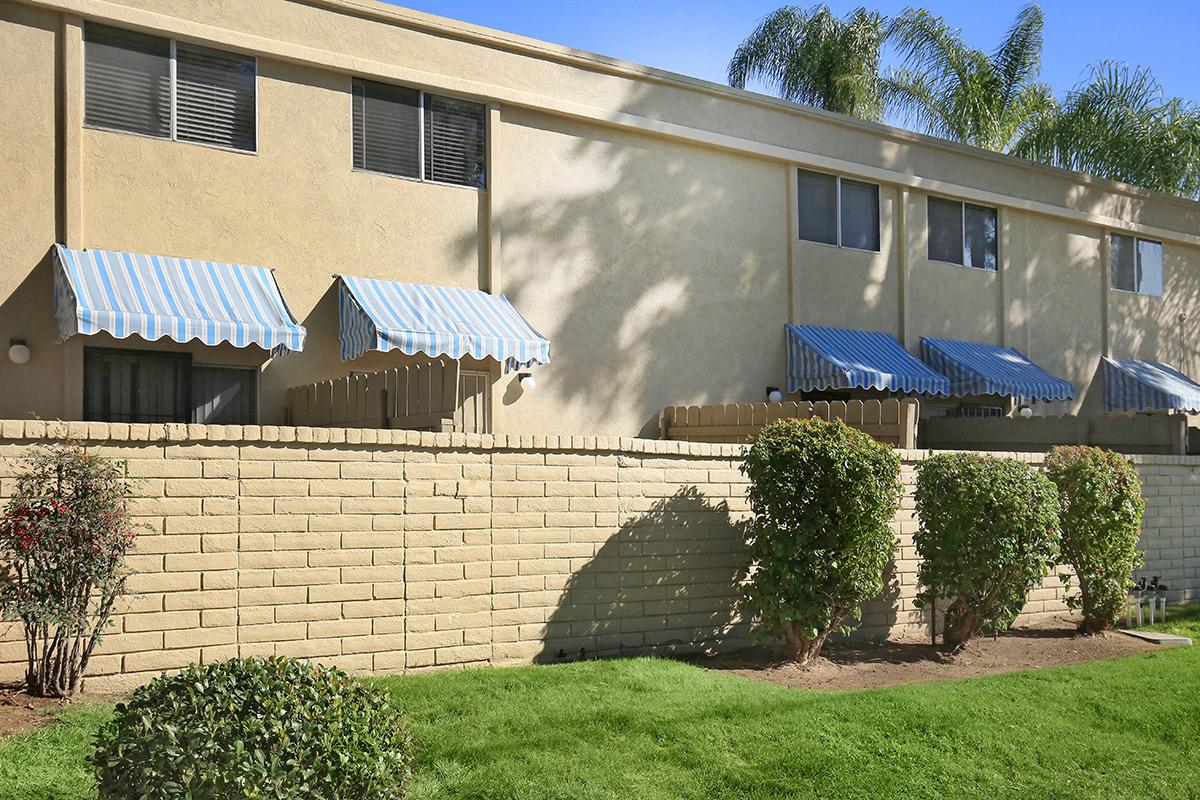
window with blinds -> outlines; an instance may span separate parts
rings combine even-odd
[[[85,28],[85,123],[90,126],[124,131],[166,138],[170,136],[171,115],[170,60],[170,41],[164,38],[88,23]]]
[[[88,22],[85,26],[85,122],[88,126],[254,152],[256,145],[256,63],[253,58]]]
[[[478,103],[428,94],[415,89],[355,78],[352,82],[352,156],[354,168],[429,181],[480,188],[485,187],[486,135],[485,106]]]
[[[352,87],[353,121],[353,164],[355,168],[414,178],[421,178],[420,149],[420,91],[412,89],[354,78]]]
[[[255,59],[179,42],[176,48],[176,112],[175,135],[180,140],[250,151],[256,148],[256,127],[255,88],[256,68]]]
[[[829,174],[800,169],[797,174],[798,236],[803,240],[862,250],[880,251],[879,186]]]
[[[483,188],[485,184],[485,107],[481,104],[433,95],[425,95],[425,149],[424,158],[425,176],[427,180]]]

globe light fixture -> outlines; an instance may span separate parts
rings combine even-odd
[[[519,384],[522,390],[528,392],[536,388],[536,380],[531,373],[519,373],[518,378]]]
[[[31,352],[24,340],[18,339],[11,339],[8,352],[8,356],[11,362],[18,365],[26,364],[31,359]]]
[[[778,403],[783,401],[783,394],[778,387],[767,387],[767,400],[772,403]]]

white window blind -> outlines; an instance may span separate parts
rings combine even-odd
[[[256,149],[256,63],[253,58],[88,22],[85,27],[85,122],[88,126],[243,150]]]
[[[85,121],[89,126],[112,129],[166,138],[170,135],[171,100],[170,81],[170,43],[167,39],[90,23],[86,23],[85,31]]]
[[[1113,289],[1155,296],[1162,296],[1162,243],[1118,234],[1110,234],[1110,280]]]
[[[256,130],[255,87],[256,67],[254,59],[194,45],[179,43],[176,48],[176,137],[181,140],[251,151],[255,149]]]
[[[414,178],[420,178],[420,94],[418,90],[354,78],[352,87],[353,123],[353,164],[355,168]]]
[[[879,189],[877,185],[858,182],[842,178],[840,182],[841,232],[841,246],[865,250],[876,251],[880,250],[879,215]]]
[[[485,184],[485,107],[478,103],[426,94],[425,99],[425,119],[424,176],[427,180],[484,188]]]

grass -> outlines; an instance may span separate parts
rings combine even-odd
[[[1194,602],[1187,605],[1177,606],[1167,606],[1167,622],[1143,626],[1144,629],[1176,634],[1192,638],[1195,645],[1200,645],[1200,602]]]
[[[376,680],[401,704],[422,746],[412,799],[467,798],[522,800],[617,798],[1023,798],[1197,797],[1200,763],[1192,756],[1200,733],[1200,647],[1163,650],[1122,660],[975,679],[870,691],[825,693],[771,686],[664,660],[640,659],[555,666],[434,673]],[[91,790],[85,760],[91,734],[109,711],[104,705],[87,705],[63,711],[58,723],[0,743],[0,798],[86,798]],[[1179,633],[1200,623],[1200,606],[1169,617]]]
[[[94,786],[86,761],[90,754],[92,737],[97,729],[111,715],[111,705],[103,703],[87,702],[67,707],[55,713],[56,722],[23,735],[0,740],[0,798],[7,800],[74,800],[93,796]]]

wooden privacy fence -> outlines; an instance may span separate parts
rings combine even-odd
[[[661,438],[686,441],[728,443],[745,443],[765,424],[778,419],[799,418],[840,419],[850,426],[863,431],[880,441],[904,449],[915,448],[918,404],[914,398],[901,399],[766,403],[666,407],[660,422]]]
[[[1181,415],[1153,414],[1113,415],[1038,417],[966,418],[936,417],[922,420],[920,445],[931,449],[990,450],[1031,452],[1044,451],[1055,445],[1072,444],[1093,445],[1128,454],[1182,455],[1187,453],[1187,418]]]
[[[413,364],[379,372],[352,374],[342,378],[289,388],[286,394],[287,423],[291,425],[321,427],[382,428],[434,431],[453,431],[455,412],[458,407],[459,361],[448,359],[439,359],[426,363]]]

